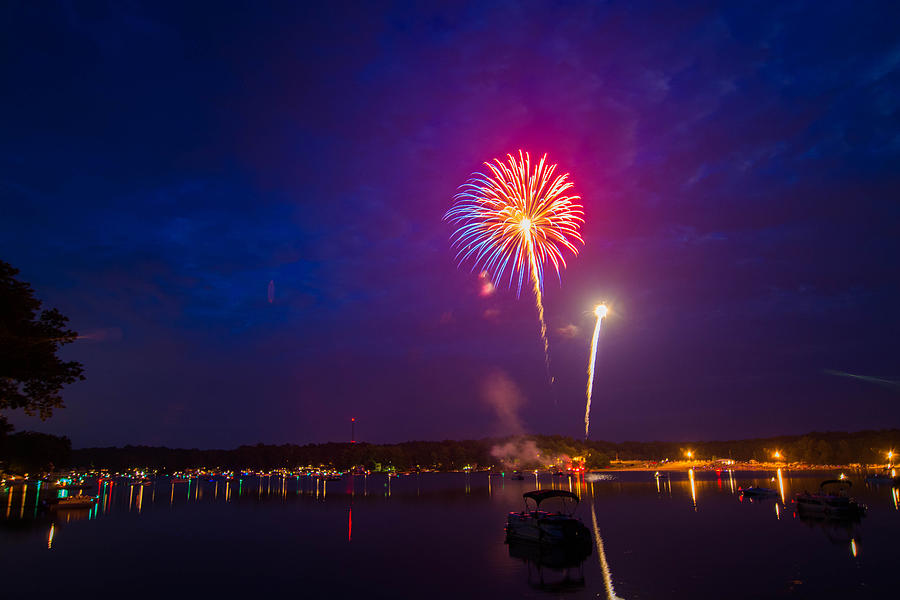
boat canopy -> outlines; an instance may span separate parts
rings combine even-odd
[[[578,496],[571,492],[563,490],[535,490],[523,494],[523,498],[533,500],[538,506],[545,500],[556,497],[568,498],[573,499],[577,502],[580,500]]]
[[[827,485],[837,484],[840,485],[844,485],[848,487],[852,487],[852,482],[847,479],[832,479],[823,481],[820,485],[820,489],[825,487]]]

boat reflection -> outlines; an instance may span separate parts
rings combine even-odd
[[[670,498],[672,495],[671,479],[668,473],[658,471],[653,475],[656,482],[657,493],[661,494],[666,491]]]
[[[509,556],[523,561],[527,564],[528,583],[533,589],[554,593],[577,590],[585,587],[583,565],[591,551],[590,547],[581,547],[568,545],[542,545],[528,542],[510,541],[508,545]]]
[[[861,525],[862,520],[859,516],[844,518],[830,518],[820,514],[812,514],[798,513],[798,520],[812,529],[817,528],[821,530],[830,543],[848,548],[852,557],[857,557],[860,551]]]
[[[74,521],[91,520],[94,516],[94,508],[66,508],[65,510],[61,510],[56,514],[54,523],[59,524],[68,523]]]

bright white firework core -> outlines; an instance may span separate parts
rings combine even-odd
[[[606,305],[601,304],[595,307],[594,313],[597,317],[602,318],[606,317],[608,313],[608,309]]]

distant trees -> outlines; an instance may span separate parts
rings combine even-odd
[[[800,436],[783,436],[771,438],[727,441],[680,443],[657,442],[626,442],[612,446],[622,460],[660,460],[664,459],[679,460],[684,458],[684,448],[691,447],[695,456],[702,460],[721,459],[768,461],[774,460],[774,451],[779,450],[780,461],[823,465],[860,463],[873,464],[886,461],[886,452],[892,449],[896,452],[900,445],[900,430],[883,430],[879,431],[843,432],[815,432]]]
[[[598,451],[590,451],[586,457],[585,464],[586,469],[599,469],[608,467],[610,463],[610,460],[608,456],[602,452]]]
[[[0,411],[22,409],[29,415],[37,414],[43,419],[49,418],[54,409],[64,406],[59,391],[66,385],[83,379],[83,366],[78,362],[61,360],[56,354],[62,345],[73,342],[78,334],[65,326],[69,320],[56,309],[41,310],[41,304],[28,284],[17,280],[18,270],[0,260]]]
[[[66,437],[57,436],[34,432],[19,432],[8,436],[0,442],[0,456],[5,464],[4,470],[15,473],[33,473],[68,466],[72,452],[70,440]]]
[[[773,451],[778,448],[782,461],[815,464],[885,463],[887,450],[900,451],[900,430],[852,432],[832,432],[752,440],[683,443],[673,442],[627,442],[620,444],[601,441],[584,441],[567,437],[537,435],[475,440],[414,441],[397,444],[333,443],[298,445],[248,445],[229,450],[172,449],[161,447],[133,446],[71,450],[67,439],[24,432],[6,437],[6,450],[0,435],[0,462],[6,455],[8,464],[34,471],[37,465],[66,465],[121,470],[133,467],[147,467],[170,471],[196,467],[270,469],[306,466],[345,469],[359,465],[372,470],[410,470],[415,469],[460,470],[465,467],[518,469],[545,468],[552,463],[564,468],[568,459],[582,456],[588,469],[608,467],[610,457],[618,454],[620,459],[654,461],[683,458],[682,448],[691,447],[700,461],[730,458],[737,460],[773,460]],[[494,453],[498,447],[509,445],[537,448],[537,458],[523,453],[515,464],[507,464]]]

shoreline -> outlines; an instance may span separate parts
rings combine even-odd
[[[690,461],[670,462],[654,464],[643,461],[620,461],[600,469],[590,469],[591,472],[686,472],[691,469],[698,471],[732,470],[737,471],[774,471],[780,468],[793,471],[815,471],[842,470],[856,472],[863,472],[883,469],[885,464],[871,465],[856,464],[844,465],[824,465],[800,463],[770,462],[735,462],[728,464],[713,462]]]

